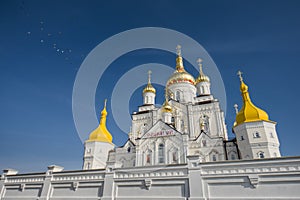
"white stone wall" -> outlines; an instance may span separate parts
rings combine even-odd
[[[152,199],[187,200],[236,199],[247,199],[251,200],[264,199],[278,199],[282,200],[291,199],[299,199],[300,195],[299,184],[300,186],[300,157],[287,157],[272,159],[227,161],[200,163],[199,156],[188,156],[188,164],[124,168],[108,168],[104,170],[90,170],[68,171],[56,172],[48,171],[44,173],[8,175],[2,174],[0,181],[0,200],[15,200],[19,199],[26,200],[68,200],[72,199],[81,200],[105,200],[132,199],[147,200]]]

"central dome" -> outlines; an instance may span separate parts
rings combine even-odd
[[[176,70],[173,74],[169,79],[167,82],[167,86],[169,86],[176,83],[188,83],[193,85],[195,84],[195,80],[194,77],[185,71],[182,71],[180,72]]]
[[[178,56],[176,60],[176,70],[172,75],[167,82],[167,87],[173,84],[180,83],[188,83],[190,84],[195,85],[195,80],[193,76],[187,72],[185,70],[183,66],[182,57],[180,56]]]

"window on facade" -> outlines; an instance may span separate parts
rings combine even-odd
[[[270,132],[270,137],[273,138],[274,138],[273,134],[274,133]]]
[[[180,101],[180,91],[176,91],[175,95],[177,96],[175,97],[177,101]]]
[[[184,120],[182,120],[180,121],[181,125],[181,130],[183,133],[184,129]]]
[[[151,164],[151,155],[152,151],[150,150],[148,150],[146,154],[146,164]]]
[[[203,85],[201,88],[202,91],[200,92],[203,93],[205,92],[205,87]]]
[[[90,163],[88,161],[87,165],[87,169],[90,169]]]
[[[241,141],[244,140],[245,140],[243,135],[242,137],[241,135]]]
[[[213,156],[212,154],[212,159],[213,161],[217,161],[217,158],[215,154]]]
[[[158,149],[158,162],[160,163],[164,163],[165,161],[164,153],[165,155],[164,150],[164,144],[159,144]]]
[[[231,156],[231,160],[235,160],[236,158],[234,154],[232,152]]]
[[[145,103],[146,104],[148,104],[149,100],[148,98],[150,97],[146,96]]]
[[[264,152],[259,152],[258,155],[259,158],[264,158],[265,157]]]
[[[256,132],[254,135],[255,138],[260,138],[260,136],[259,132]]]
[[[205,147],[207,146],[206,141],[207,140],[202,140],[202,146]]]
[[[172,154],[172,162],[174,163],[178,163],[178,155],[177,151],[174,151]]]
[[[173,116],[171,119],[171,123],[174,123],[175,122],[175,118]]]
[[[131,149],[131,147],[128,147],[127,150],[128,153],[130,153]]]

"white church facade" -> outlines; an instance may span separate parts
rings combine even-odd
[[[85,144],[83,169],[76,171],[64,171],[62,167],[54,165],[49,167],[47,172],[34,174],[18,174],[15,170],[5,169],[0,181],[0,200],[17,199],[63,200],[68,199],[103,199],[107,200],[124,199],[188,199],[192,200],[225,199],[300,199],[300,157],[281,157],[276,129],[276,122],[270,120],[267,113],[252,103],[248,89],[240,72],[240,89],[243,102],[241,109],[236,111],[236,119],[232,129],[236,137],[228,140],[227,128],[225,123],[224,114],[217,99],[210,92],[210,78],[203,73],[201,60],[198,61],[200,72],[196,79],[185,70],[180,48],[178,46],[175,71],[166,82],[165,91],[165,102],[160,108],[155,105],[156,90],[151,83],[151,73],[149,72],[148,82],[143,91],[143,103],[132,115],[132,123],[127,142],[121,147],[117,147],[112,143],[113,139],[106,127],[106,101],[102,111],[99,125],[90,135]]]

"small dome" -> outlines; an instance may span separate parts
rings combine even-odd
[[[151,92],[155,94],[156,94],[156,89],[152,86],[151,82],[150,84],[149,82],[145,88],[144,87],[143,94],[147,92]]]
[[[199,58],[197,61],[198,63],[200,72],[198,78],[196,80],[196,84],[200,83],[201,82],[210,82],[210,81],[209,77],[204,74],[202,68],[202,59]]]
[[[143,94],[148,92],[152,92],[152,93],[156,94],[156,89],[152,86],[151,81],[151,73],[152,73],[149,69],[148,74],[148,83],[146,87],[144,88],[143,93]]]
[[[167,100],[166,100],[163,105],[162,110],[162,112],[166,112],[171,113],[172,111],[172,107],[169,105]]]
[[[201,72],[196,80],[196,84],[197,84],[201,82],[210,82],[210,81],[209,77],[202,73],[201,75]]]

